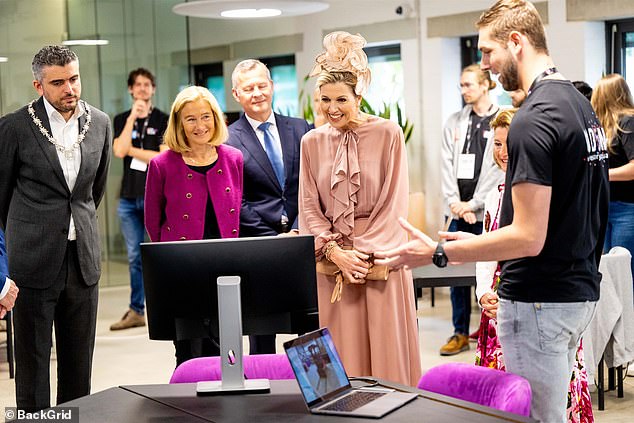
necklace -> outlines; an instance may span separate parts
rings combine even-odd
[[[52,143],[59,152],[63,153],[67,160],[73,160],[74,150],[79,149],[80,144],[82,143],[90,126],[91,118],[91,112],[88,104],[81,100],[84,106],[86,113],[86,121],[76,140],[70,148],[66,148],[63,144],[58,143],[55,139],[43,125],[40,119],[35,114],[33,106],[34,100],[29,103],[27,108],[32,120],[39,130],[47,139],[51,143]]]
[[[189,156],[183,156],[184,159],[190,162],[194,165],[199,166],[203,166],[209,164],[209,162],[212,158],[214,154],[215,150],[216,149],[212,146],[210,150],[210,153],[207,157],[200,161],[188,155]]]

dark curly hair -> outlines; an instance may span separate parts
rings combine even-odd
[[[145,68],[139,67],[139,68],[132,70],[129,74],[127,82],[129,88],[133,87],[137,77],[142,76],[148,78],[151,82],[153,87],[156,87],[155,79],[154,75],[150,71]]]
[[[38,81],[42,82],[42,71],[44,67],[51,66],[64,66],[75,61],[79,61],[78,57],[75,52],[64,46],[52,45],[42,47],[34,57],[32,63],[32,71],[34,78]]]

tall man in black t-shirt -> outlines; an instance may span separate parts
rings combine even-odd
[[[598,268],[607,219],[608,201],[607,149],[605,135],[588,101],[556,70],[548,52],[543,24],[534,6],[526,0],[500,0],[481,16],[477,24],[479,31],[479,47],[483,54],[482,67],[496,73],[506,91],[522,88],[528,95],[512,122],[508,136],[509,160],[506,178],[506,190],[502,208],[500,229],[478,236],[466,236],[461,240],[444,244],[435,242],[403,221],[414,240],[399,248],[374,254],[385,259],[377,262],[394,266],[418,266],[433,263],[443,268],[449,260],[462,262],[500,260],[502,267],[499,289],[498,332],[507,370],[529,379],[532,389],[531,415],[538,420],[548,422],[566,422],[567,391],[579,339],[592,318],[599,295],[600,276]],[[456,234],[442,233],[441,236],[456,238]]]
[[[144,308],[144,295],[140,243],[144,241],[145,232],[144,221],[144,200],[146,173],[149,161],[163,149],[162,136],[167,126],[168,116],[152,105],[152,98],[155,92],[155,78],[151,72],[143,68],[139,68],[130,72],[128,79],[128,90],[133,100],[132,109],[114,117],[114,134],[113,149],[115,156],[123,159],[123,175],[118,213],[121,220],[121,229],[126,243],[129,265],[131,296],[129,308],[120,321],[111,325],[110,330],[118,330],[145,325]]]

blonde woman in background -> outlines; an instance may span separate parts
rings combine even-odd
[[[596,85],[592,95],[591,103],[605,131],[608,142],[610,195],[608,222],[603,250],[606,254],[613,246],[620,246],[626,248],[634,256],[634,104],[630,90],[627,83],[623,77],[617,74],[610,74],[601,79]],[[632,269],[634,275],[634,265]]]

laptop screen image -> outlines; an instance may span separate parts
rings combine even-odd
[[[350,383],[345,371],[330,334],[327,328],[323,328],[299,338],[288,342],[284,345],[291,365],[295,373],[301,391],[309,408],[319,403],[326,401],[351,387]]]

